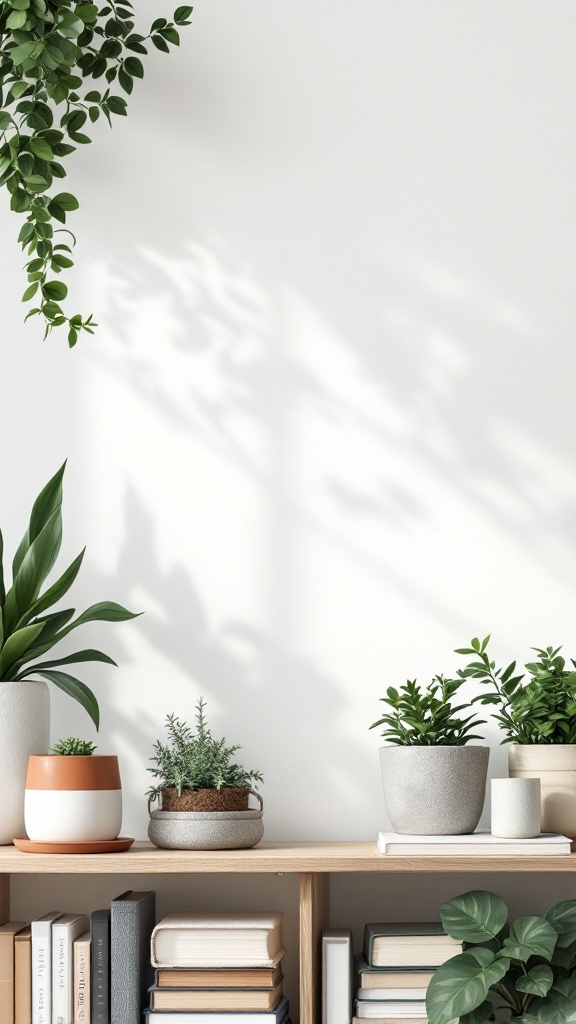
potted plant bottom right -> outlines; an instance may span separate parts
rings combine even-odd
[[[194,850],[240,849],[254,847],[264,835],[262,797],[252,786],[264,780],[260,772],[247,770],[232,761],[240,746],[227,746],[225,739],[215,740],[210,733],[205,716],[205,703],[201,697],[196,705],[196,732],[173,714],[167,716],[168,743],[155,742],[152,768],[148,769],[156,781],[147,794],[150,819],[148,833],[150,840],[159,848]],[[248,806],[251,794],[259,804],[256,808]],[[161,800],[160,809],[152,810],[154,800]]]

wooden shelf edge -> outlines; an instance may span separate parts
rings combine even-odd
[[[576,853],[565,856],[502,856],[476,857],[384,856],[379,853],[375,843],[332,842],[320,843],[295,843],[269,842],[249,850],[199,852],[159,850],[147,842],[137,842],[129,851],[119,854],[87,855],[40,855],[23,853],[10,846],[0,847],[0,874],[76,873],[97,874],[259,873],[514,873],[568,873],[576,871]]]

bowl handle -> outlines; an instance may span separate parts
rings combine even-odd
[[[256,798],[258,802],[260,812],[263,812],[263,799],[261,795],[256,791],[250,788],[248,792]]]
[[[148,803],[147,805],[149,817],[151,817],[151,804],[157,799],[159,803],[159,797],[151,797],[148,799]]]

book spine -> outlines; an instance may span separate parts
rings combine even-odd
[[[64,925],[60,926],[56,923],[52,930],[52,1024],[72,1024],[72,973],[73,969],[72,958],[72,941],[69,927]]]
[[[51,934],[52,922],[48,921],[32,922],[32,1024],[51,1024],[52,952],[52,938]]]
[[[110,918],[109,913],[104,915],[92,915],[92,946],[91,950],[92,968],[92,1019],[91,1024],[110,1024]]]
[[[90,939],[77,939],[74,944],[74,1024],[90,1024],[91,1020],[90,993]]]
[[[31,1000],[31,931],[29,926],[17,937],[15,945],[15,1021],[19,1024],[31,1024],[32,1017]]]
[[[150,962],[150,937],[155,924],[155,894],[151,892],[138,900],[122,899],[112,901],[111,910],[111,1024],[140,1024],[149,986],[152,981]]]

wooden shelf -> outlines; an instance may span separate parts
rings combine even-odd
[[[0,873],[12,874],[31,873],[99,874],[262,873],[322,874],[341,873],[502,873],[532,872],[563,873],[576,871],[576,854],[565,856],[488,856],[478,857],[384,856],[379,853],[375,843],[334,842],[320,843],[262,843],[257,848],[248,850],[199,852],[159,850],[148,842],[138,842],[126,853],[91,855],[42,855],[23,853],[10,846],[0,848]]]
[[[414,874],[419,873],[557,873],[576,872],[576,855],[543,857],[511,856],[472,857],[382,856],[374,843],[333,842],[321,843],[263,843],[252,850],[200,852],[159,850],[148,842],[138,842],[126,853],[94,855],[39,855],[20,852],[12,846],[0,847],[0,924],[8,920],[10,913],[10,876],[14,874],[100,874],[149,875],[211,873],[299,874],[299,964],[300,1024],[319,1024],[321,1017],[321,932],[329,920],[328,910],[329,878],[334,873]]]

